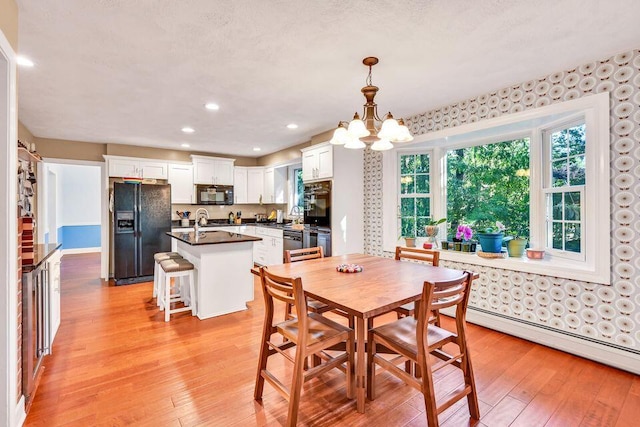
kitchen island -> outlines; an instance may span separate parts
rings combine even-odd
[[[253,277],[250,271],[253,266],[253,242],[263,240],[257,237],[223,231],[192,232],[167,232],[169,236],[177,241],[177,252],[194,265],[195,288],[197,294],[196,305],[198,318],[205,319],[247,309],[246,302],[254,300],[253,283]]]

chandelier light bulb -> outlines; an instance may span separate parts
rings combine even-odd
[[[353,120],[349,123],[348,128],[348,134],[354,138],[358,138],[365,137],[370,135],[370,131],[366,129],[364,122],[360,118],[357,112],[354,116]]]
[[[394,141],[399,135],[400,131],[398,122],[394,119],[390,112],[388,113],[383,123],[380,131],[377,135],[382,139],[386,139],[390,141]]]
[[[389,150],[393,148],[393,144],[387,139],[379,139],[372,144],[371,149],[377,151],[382,151]]]
[[[346,128],[345,128],[341,123],[337,129],[335,130],[332,138],[330,141],[331,144],[338,145],[344,145],[351,140],[351,139]]]
[[[395,142],[409,142],[413,140],[413,137],[410,132],[406,125],[400,125],[399,128],[399,132]]]
[[[358,149],[365,148],[366,144],[359,139],[357,138],[350,138],[348,142],[344,145],[345,148],[352,149]]]
[[[408,128],[405,124],[403,119],[399,119],[398,122],[398,128],[399,130],[395,141],[393,142],[409,142],[413,140],[414,139],[410,132]]]

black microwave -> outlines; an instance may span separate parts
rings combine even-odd
[[[217,185],[196,185],[196,200],[197,204],[208,205],[232,205],[234,202],[233,186]]]

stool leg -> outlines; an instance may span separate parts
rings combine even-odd
[[[185,282],[186,276],[180,276],[180,288],[179,286],[181,299],[185,307],[186,306],[190,306],[191,296],[189,292],[188,293],[189,289],[186,283]]]
[[[158,297],[158,292],[159,264],[158,262],[154,262],[154,279],[153,296],[154,298]]]
[[[170,307],[171,303],[170,301],[171,297],[171,275],[165,272],[164,292],[165,298],[164,296],[165,314],[165,322],[169,322],[170,318],[171,311]]]
[[[163,269],[159,265],[158,272],[158,288],[157,293],[158,291],[157,305],[162,309],[164,309],[164,303],[163,299],[165,283],[165,274],[166,274]]]
[[[195,316],[197,312],[196,301],[197,303],[197,297],[195,291],[194,274],[193,270],[190,270],[188,275],[190,294],[190,304],[192,315],[193,316]]]
[[[165,301],[164,297],[165,291],[165,276],[166,274],[163,269],[159,266],[158,277],[158,285],[157,294],[158,292],[157,301],[157,305],[161,311],[165,309]]]

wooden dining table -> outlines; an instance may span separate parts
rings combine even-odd
[[[361,413],[365,413],[366,379],[365,345],[366,341],[366,320],[388,312],[402,305],[420,299],[425,281],[435,281],[450,280],[461,276],[463,271],[441,267],[437,267],[415,262],[398,261],[393,259],[361,254],[350,254],[300,262],[268,266],[269,271],[276,275],[287,277],[301,277],[305,296],[321,301],[330,306],[337,308],[354,316],[356,321],[356,386],[357,410]],[[343,273],[336,270],[337,266],[342,264],[356,264],[363,267],[363,271],[358,273]]]

